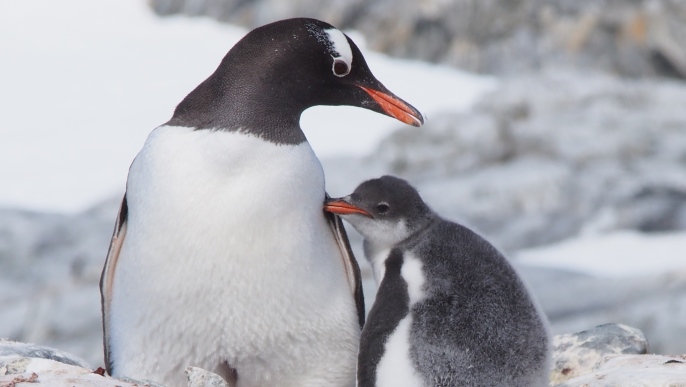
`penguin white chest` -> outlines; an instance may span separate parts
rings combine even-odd
[[[184,364],[211,368],[223,361],[243,370],[258,364],[251,374],[275,377],[279,372],[260,366],[266,364],[297,370],[316,360],[289,353],[301,353],[293,339],[303,345],[320,345],[323,352],[333,349],[354,354],[359,333],[355,308],[335,239],[323,215],[324,177],[320,164],[307,142],[296,145],[278,145],[242,133],[162,126],[153,132],[131,166],[127,188],[129,212],[127,234],[121,251],[114,282],[111,319],[112,346],[122,346],[120,354],[143,352],[150,357],[161,356],[168,363],[175,364],[170,357],[178,356]],[[126,330],[140,333],[141,340],[119,340],[119,333]],[[317,344],[309,342],[322,335],[333,336],[328,330],[340,330],[338,334]],[[306,356],[322,357],[316,348]],[[151,353],[150,348],[160,349],[161,353]],[[344,348],[336,348],[336,339]]]
[[[412,320],[412,307],[426,296],[423,288],[425,280],[421,261],[409,252],[404,252],[403,257],[403,264],[401,270],[401,276],[407,285],[409,300],[409,313],[401,320],[396,328],[389,336],[386,341],[384,351],[377,367],[376,382],[377,387],[421,387],[425,385],[411,360],[411,344],[410,339]]]
[[[298,264],[314,254],[333,254],[335,244],[326,225],[321,209],[324,196],[324,178],[321,166],[307,143],[296,145],[277,145],[253,136],[232,132],[201,130],[177,127],[160,127],[153,132],[131,167],[127,189],[127,196],[130,212],[127,243],[130,247],[154,246],[170,256],[151,251],[147,256],[148,261],[159,259],[169,266],[192,262],[195,267],[207,267],[211,279],[229,280],[218,276],[223,266],[241,270],[244,275],[255,274],[253,281],[271,272],[274,265],[289,272],[303,270]],[[154,244],[157,239],[164,240],[167,247]],[[134,246],[139,238],[142,246]]]

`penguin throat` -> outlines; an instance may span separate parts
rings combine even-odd
[[[307,141],[306,137],[299,124],[300,113],[280,112],[276,109],[272,110],[259,108],[255,109],[246,104],[236,106],[231,104],[221,104],[213,109],[191,109],[179,112],[179,107],[170,121],[165,125],[194,128],[196,130],[216,130],[241,133],[254,136],[278,145],[297,145]]]
[[[218,70],[192,91],[177,107],[172,118],[166,125],[187,127],[199,130],[222,130],[253,135],[275,144],[296,145],[307,141],[299,123],[301,114],[309,106],[302,106],[306,103],[275,92],[267,86],[260,86],[258,81],[247,76],[241,77],[223,74],[221,70]],[[223,78],[231,79],[226,83],[219,81]]]

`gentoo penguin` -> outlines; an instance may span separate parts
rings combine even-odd
[[[362,333],[358,364],[358,387],[481,386],[515,386],[526,387],[547,385],[549,361],[549,337],[546,320],[517,274],[504,257],[487,241],[464,226],[442,219],[425,204],[416,190],[404,180],[389,175],[361,183],[350,196],[326,202],[325,210],[341,215],[363,235],[365,254],[372,266],[379,288]]]
[[[170,387],[185,385],[184,368],[195,366],[219,373],[235,386],[353,386],[360,333],[364,312],[359,272],[340,219],[321,210],[326,195],[323,170],[299,125],[300,114],[314,105],[353,105],[382,113],[419,127],[424,120],[417,110],[391,93],[373,76],[357,46],[346,35],[323,21],[302,18],[278,21],[251,31],[228,52],[217,69],[178,105],[170,121],[152,131],[130,168],[126,190],[101,279],[106,370],[112,375],[157,382]]]

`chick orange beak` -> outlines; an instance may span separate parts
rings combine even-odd
[[[359,214],[372,218],[371,214],[363,209],[353,205],[341,199],[332,199],[326,202],[324,206],[324,210],[333,213],[341,215],[355,214]]]
[[[363,90],[370,95],[373,100],[380,106],[384,113],[404,123],[414,126],[419,127],[423,125],[424,119],[422,115],[418,110],[396,97],[378,90],[358,85]]]

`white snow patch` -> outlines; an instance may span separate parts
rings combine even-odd
[[[0,2],[0,50],[3,60],[0,75],[0,104],[3,108],[0,147],[0,206],[12,206],[48,211],[76,212],[116,193],[123,193],[128,167],[150,132],[170,118],[176,105],[195,87],[214,71],[227,51],[246,33],[245,29],[228,26],[203,18],[157,18],[143,1],[109,1],[71,0],[59,1],[23,0]],[[391,59],[377,53],[363,52],[373,73],[392,91],[430,116],[438,111],[466,109],[483,93],[494,88],[495,80],[424,63]],[[349,154],[363,155],[372,151],[390,131],[404,125],[391,118],[362,109],[347,107],[316,107],[305,112],[301,123],[318,157]]]
[[[632,231],[622,231],[603,235],[586,236],[568,240],[552,245],[520,251],[514,256],[518,262],[533,265],[566,269],[603,277],[624,277],[654,275],[686,270],[686,232],[680,232],[656,234],[643,234]]]

